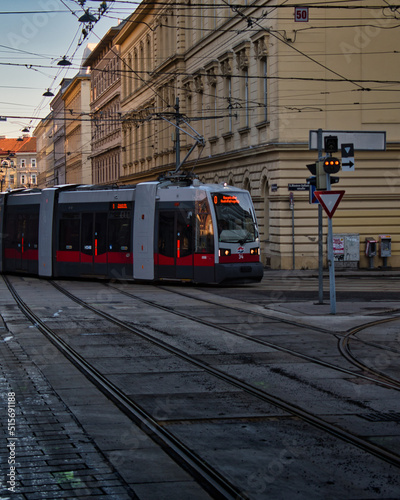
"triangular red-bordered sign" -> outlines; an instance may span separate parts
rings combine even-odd
[[[332,218],[342,198],[346,191],[314,191],[314,195],[318,200],[322,207],[323,207],[329,218]]]

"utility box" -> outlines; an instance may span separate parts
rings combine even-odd
[[[384,258],[386,257],[390,257],[391,255],[391,236],[389,235],[381,235],[379,236],[380,246],[380,257]]]
[[[359,263],[360,255],[360,242],[358,233],[342,233],[340,234],[333,234],[334,259],[337,264],[337,268],[353,268],[358,267]]]

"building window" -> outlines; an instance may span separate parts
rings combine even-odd
[[[233,118],[232,83],[232,63],[233,55],[229,53],[220,58],[221,71],[223,78],[223,83],[224,87],[223,94],[224,98],[226,101],[226,111],[224,121],[224,133],[232,134],[233,128]]]
[[[239,72],[240,78],[239,85],[240,91],[240,95],[239,95],[241,107],[240,120],[240,128],[249,128],[250,124],[249,117],[250,112],[249,105],[249,98],[250,94],[249,83],[249,44],[245,42],[236,48],[237,67]]]
[[[204,106],[203,105],[204,91],[203,76],[200,74],[196,74],[193,80],[194,84],[194,88],[196,95],[196,99],[197,103],[196,108],[196,112],[198,119],[203,117]],[[200,135],[204,135],[203,130],[204,125],[202,120],[201,120],[198,127]]]
[[[244,125],[247,129],[249,126],[249,79],[248,70],[247,68],[243,71],[244,83],[244,92],[245,112]]]
[[[25,168],[26,166],[26,161],[25,159],[21,159],[21,168]]]
[[[263,94],[263,102],[264,110],[263,117],[264,121],[267,121],[268,117],[268,99],[267,72],[267,61],[265,58],[262,62],[262,72],[263,80],[262,78],[263,88],[262,90]]]
[[[25,175],[21,175],[21,183],[23,186],[26,182],[26,177]]]
[[[210,123],[210,133],[211,137],[216,137],[218,133],[218,129],[217,112],[218,112],[217,105],[217,78],[216,74],[217,68],[216,63],[213,63],[206,68],[207,77],[209,86],[209,101]]]
[[[267,61],[268,51],[267,44],[268,40],[267,36],[263,36],[254,42],[255,57],[258,62],[258,74],[259,78],[258,101],[262,107],[262,111],[260,114],[260,121],[267,121],[268,117],[268,87],[267,83],[268,77],[268,70],[267,66],[268,60]]]
[[[36,168],[36,159],[31,159],[31,166],[32,168]]]
[[[37,179],[35,174],[32,174],[31,179],[31,183],[33,184],[37,184]]]

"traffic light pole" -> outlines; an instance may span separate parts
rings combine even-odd
[[[319,284],[319,304],[323,304],[323,216],[322,207],[318,202],[318,254]],[[317,141],[318,153],[318,160],[319,162],[323,155],[322,142],[322,129],[318,129]]]
[[[328,264],[329,272],[330,294],[330,314],[336,314],[336,300],[335,277],[334,259],[333,244],[333,232],[332,217],[328,217],[328,229],[327,250]],[[330,174],[326,174],[327,176],[327,190],[330,191],[331,187]]]
[[[318,254],[319,282],[319,304],[323,304],[323,224],[322,201],[320,197],[324,191],[330,193],[332,183],[336,183],[339,179],[336,176],[331,178],[330,174],[337,173],[340,169],[340,159],[332,157],[332,153],[338,151],[338,140],[336,136],[329,136],[324,138],[325,145],[323,149],[323,130],[318,128],[317,135],[318,160],[314,164],[306,165],[312,175],[307,181],[310,185],[310,203],[313,203],[313,198],[311,186],[316,186],[318,202]],[[336,295],[335,282],[334,259],[332,217],[334,210],[332,212],[324,205],[328,215],[327,261],[328,260],[330,291],[330,310],[331,314],[336,314]],[[327,153],[325,157],[324,152]]]

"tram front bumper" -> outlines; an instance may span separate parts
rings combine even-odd
[[[263,266],[261,262],[251,262],[249,263],[240,263],[218,264],[215,265],[215,277],[217,283],[230,282],[259,282],[263,277]]]

